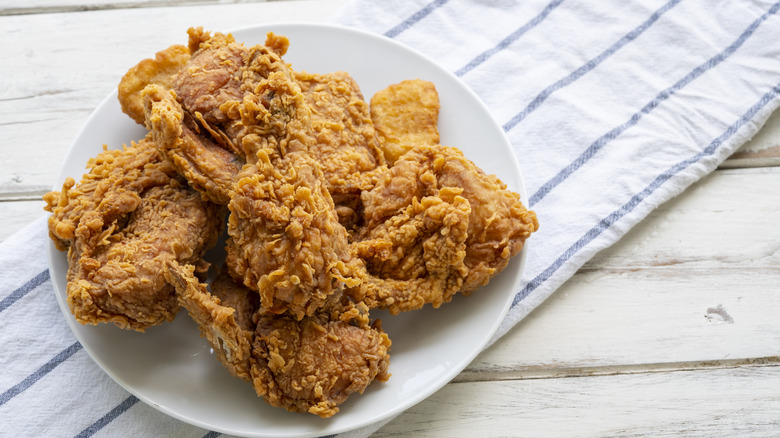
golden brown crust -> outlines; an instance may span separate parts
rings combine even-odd
[[[166,267],[165,274],[166,278],[175,288],[179,304],[187,310],[189,314],[198,325],[202,336],[209,342],[218,358],[231,374],[248,382],[251,381],[250,370],[250,359],[254,328],[251,317],[257,307],[254,292],[234,284],[228,275],[220,275],[213,281],[211,286],[214,293],[210,293],[205,283],[201,283],[195,275],[193,265],[180,265],[174,261],[169,261]]]
[[[339,411],[339,407],[352,393],[362,393],[373,380],[384,381],[388,379],[389,352],[391,341],[378,323],[370,325],[365,311],[350,304],[345,307],[337,306],[326,312],[321,312],[298,321],[288,316],[260,315],[253,345],[251,373],[256,392],[272,405],[296,412],[307,412],[324,418],[332,416]]]
[[[144,106],[141,92],[147,85],[155,84],[166,89],[171,89],[172,78],[190,58],[188,47],[181,45],[173,45],[166,49],[156,53],[155,57],[145,59],[134,66],[123,76],[118,86],[118,98],[122,111],[139,124],[144,125]]]
[[[322,168],[327,188],[334,200],[341,223],[350,230],[359,225],[360,209],[360,192],[371,188],[375,184],[377,176],[385,166],[384,155],[378,144],[369,108],[357,84],[347,72],[337,72],[325,74],[314,74],[306,72],[295,72],[295,80],[301,87],[306,103],[311,109],[311,126],[314,139],[310,151]]]
[[[403,311],[417,309],[428,303],[436,307],[451,300],[457,292],[467,294],[486,283],[507,266],[509,259],[521,250],[525,241],[538,227],[536,215],[524,207],[518,194],[512,192],[496,177],[485,173],[465,157],[459,149],[437,145],[415,147],[405,154],[384,174],[373,189],[363,193],[365,224],[352,247],[353,253],[365,262],[365,268],[357,275],[363,282],[347,292],[355,299],[364,301],[371,307],[387,308],[393,314]]]
[[[380,144],[387,162],[390,166],[401,156],[415,146],[429,146],[438,144],[440,139],[438,128],[438,117],[440,105],[437,92],[433,83],[416,79],[402,81],[378,92],[370,99],[371,114]]]
[[[304,152],[292,152],[281,158],[261,150],[256,163],[248,164],[242,171],[242,177],[235,186],[235,193],[229,205],[231,213],[228,224],[227,263],[234,278],[260,293],[263,307],[274,313],[288,312],[300,319],[339,299],[343,288],[342,275],[344,262],[348,257],[347,231],[339,225],[332,201],[322,181],[322,173],[314,160]]]
[[[179,178],[174,169],[160,157],[149,137],[131,147],[118,150],[106,150],[88,162],[89,171],[77,185],[69,178],[61,192],[52,192],[46,195],[47,209],[52,212],[49,222],[50,234],[59,247],[68,249],[67,300],[74,317],[82,324],[112,323],[121,328],[142,331],[149,327],[173,319],[179,307],[173,294],[162,273],[167,262],[173,260],[203,266],[202,253],[215,243],[222,226],[223,212],[218,206],[205,202]]]

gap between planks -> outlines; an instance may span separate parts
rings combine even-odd
[[[527,368],[512,370],[504,370],[471,372],[467,369],[455,378],[451,383],[467,383],[491,381],[503,381],[590,377],[660,373],[701,371],[706,370],[743,368],[750,367],[780,367],[780,356],[767,356],[769,357],[733,359],[640,364],[596,366],[592,367],[571,367],[557,368],[553,366],[549,367]]]

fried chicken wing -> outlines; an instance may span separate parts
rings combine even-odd
[[[314,159],[304,152],[292,152],[282,157],[261,149],[256,163],[246,164],[229,205],[231,212],[228,225],[227,263],[234,278],[239,279],[248,287],[259,291],[263,307],[274,313],[289,312],[298,319],[314,314],[318,309],[339,298],[344,285],[346,269],[345,264],[348,259],[348,246],[346,230],[339,224],[332,202],[322,179],[322,172]]]
[[[287,315],[274,315],[255,305],[252,298],[256,293],[224,276],[218,276],[210,286],[211,291],[193,275],[193,267],[180,265],[174,262],[168,265],[167,277],[176,288],[179,300],[199,326],[202,334],[211,345],[220,360],[233,375],[251,382],[256,392],[271,405],[296,412],[307,412],[323,417],[329,417],[338,412],[339,407],[352,393],[362,393],[373,380],[385,381],[389,376],[388,372],[390,341],[378,322],[370,325],[366,307],[344,301],[336,302],[331,306],[301,320]]]
[[[420,308],[428,302],[435,307],[449,301],[455,293],[469,294],[505,268],[510,258],[521,250],[525,241],[538,227],[536,215],[524,207],[517,194],[506,189],[506,185],[494,176],[486,174],[454,148],[442,146],[420,146],[409,151],[400,158],[371,191],[363,193],[365,224],[357,241],[352,246],[353,252],[365,262],[365,271],[360,272],[361,284],[348,290],[353,298],[364,301],[371,307],[385,308],[393,313]]]
[[[50,234],[59,248],[68,250],[67,301],[74,316],[82,324],[112,323],[121,328],[142,331],[151,326],[173,319],[179,307],[172,289],[162,274],[167,261],[175,260],[203,267],[207,266],[201,258],[206,249],[215,243],[221,229],[224,216],[222,208],[202,200],[198,193],[190,189],[169,164],[163,160],[148,137],[131,147],[118,150],[106,150],[88,162],[89,171],[77,185],[71,177],[66,181],[61,192],[52,192],[46,195],[47,209],[53,213],[49,219]]]
[[[355,227],[360,217],[360,193],[374,186],[378,174],[377,169],[385,164],[384,156],[378,145],[368,105],[365,101],[359,87],[352,77],[346,72],[338,72],[325,74],[316,74],[295,71],[295,78],[299,85],[311,110],[312,127],[315,138],[311,148],[311,153],[321,165],[327,188],[333,199],[340,217],[340,222],[350,229]]]
[[[377,92],[370,100],[370,112],[377,134],[381,148],[389,165],[393,164],[398,158],[416,146],[430,146],[439,144],[440,138],[437,125],[440,105],[437,91],[433,83],[416,79],[402,81]]]

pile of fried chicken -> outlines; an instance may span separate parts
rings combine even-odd
[[[248,47],[228,35],[191,28],[188,47],[175,45],[132,67],[120,82],[118,96],[123,112],[148,129],[146,138],[117,150],[105,149],[87,163],[88,173],[78,182],[68,177],[61,190],[46,194],[50,236],[59,250],[68,251],[67,301],[76,320],[83,324],[112,323],[121,328],[141,331],[174,318],[180,306],[186,308],[224,366],[235,376],[246,381],[271,405],[329,418],[352,393],[362,393],[372,381],[388,379],[390,340],[378,320],[370,321],[370,309],[386,309],[392,314],[447,303],[458,293],[469,295],[500,272],[538,226],[537,217],[497,177],[486,174],[455,148],[439,145],[438,121],[439,103],[435,87],[427,81],[409,80],[387,87],[366,103],[355,81],[346,72],[316,74],[293,70],[282,58],[290,44],[287,38],[269,32],[265,44]],[[203,256],[226,230],[225,265],[213,267]]]

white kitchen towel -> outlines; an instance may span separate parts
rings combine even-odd
[[[646,0],[642,1],[532,0],[424,0],[401,2],[358,0],[339,11],[332,21],[383,34],[422,52],[459,77],[480,96],[509,137],[519,161],[529,196],[527,202],[539,217],[540,230],[531,237],[523,283],[494,340],[504,334],[558,288],[597,252],[611,245],[652,210],[716,168],[718,164],[756,133],[780,102],[780,18],[777,14],[780,2],[753,0]]]
[[[414,1],[356,0],[339,11],[330,21],[383,34],[426,54],[459,77],[480,96],[507,133],[517,155],[529,196],[526,201],[537,213],[542,227],[530,240],[524,281],[496,337],[504,334],[548,297],[596,252],[611,245],[652,210],[716,168],[719,163],[756,133],[780,102],[780,2],[752,0],[551,0],[418,0]],[[19,425],[13,436],[163,436],[214,437],[220,434],[191,426],[157,412],[122,389],[98,368],[72,335],[55,301],[45,255],[47,235],[43,217],[0,244],[0,333],[4,350],[15,353],[0,355],[0,425]],[[380,426],[339,434],[343,437],[367,437]]]

